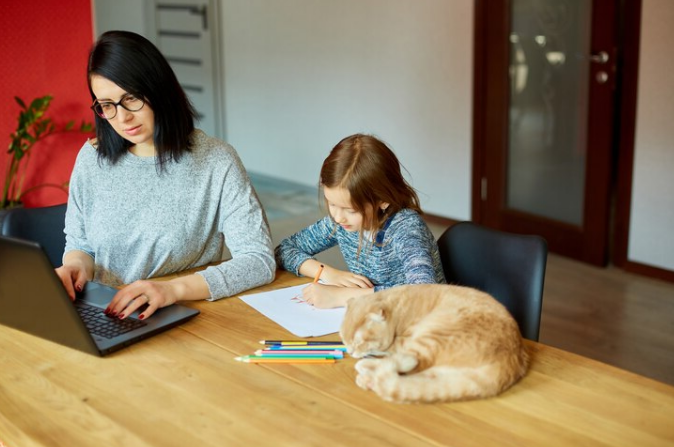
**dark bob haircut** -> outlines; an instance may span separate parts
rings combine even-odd
[[[184,153],[191,150],[190,135],[194,130],[195,110],[181,86],[168,62],[155,45],[145,38],[135,33],[124,31],[110,31],[101,35],[89,54],[87,74],[89,89],[93,102],[96,98],[91,88],[91,79],[93,75],[98,75],[114,83],[129,93],[144,100],[154,111],[154,143],[157,154],[159,171],[163,170],[166,162],[179,160]],[[115,164],[128,150],[132,144],[117,133],[108,122],[94,113],[96,126],[97,147],[99,158]]]

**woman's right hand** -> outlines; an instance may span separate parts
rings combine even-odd
[[[83,290],[86,284],[93,276],[94,264],[93,259],[84,252],[70,252],[65,256],[63,265],[55,269],[56,272],[63,284],[71,300],[75,301],[76,295],[76,291],[79,292]]]

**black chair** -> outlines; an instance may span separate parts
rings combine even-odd
[[[469,222],[460,222],[447,229],[438,240],[439,249],[444,272],[448,283],[472,287],[486,292],[492,295],[508,309],[518,323],[522,336],[533,341],[538,341],[541,315],[544,282],[547,257],[547,243],[542,237],[509,233],[492,229]]]
[[[8,210],[2,222],[0,235],[29,240],[39,243],[45,251],[54,268],[62,265],[62,258],[65,247],[65,232],[64,234],[66,204],[34,208],[15,208]]]

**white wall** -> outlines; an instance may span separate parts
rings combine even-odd
[[[628,260],[669,270],[674,270],[674,200],[674,77],[674,60],[671,56],[671,44],[674,40],[674,3],[670,0],[643,0],[640,51],[640,60],[633,182]]]
[[[422,206],[430,213],[457,219],[470,219],[473,0],[223,0],[221,10],[223,44],[226,140],[235,145],[249,170],[315,186],[321,163],[332,146],[343,137],[355,132],[373,132],[390,144],[410,173],[409,180],[421,193]],[[674,149],[674,80],[674,61],[669,55],[669,42],[674,41],[674,3],[670,0],[643,0],[633,187],[628,260],[674,271]],[[97,27],[107,27],[98,18],[142,33],[150,17],[137,0],[124,0],[125,8],[118,8],[119,0],[95,0]]]
[[[92,7],[94,19],[94,36],[97,37],[105,31],[122,29],[138,33],[152,40],[154,31],[154,20],[153,13],[154,5],[150,2],[141,2],[137,0],[92,0]]]
[[[237,148],[248,170],[313,186],[317,184],[320,166],[330,150],[342,137],[358,132],[373,133],[388,143],[409,172],[408,179],[419,192],[423,208],[430,213],[456,219],[470,219],[473,0],[340,0],[224,0],[221,8],[222,20],[225,102],[225,139]]]

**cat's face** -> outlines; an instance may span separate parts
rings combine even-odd
[[[340,337],[347,348],[347,352],[354,358],[361,358],[367,356],[381,356],[386,355],[386,351],[392,344],[394,337],[394,332],[387,319],[388,316],[380,301],[370,296],[356,297],[348,301],[346,313],[340,331]]]

